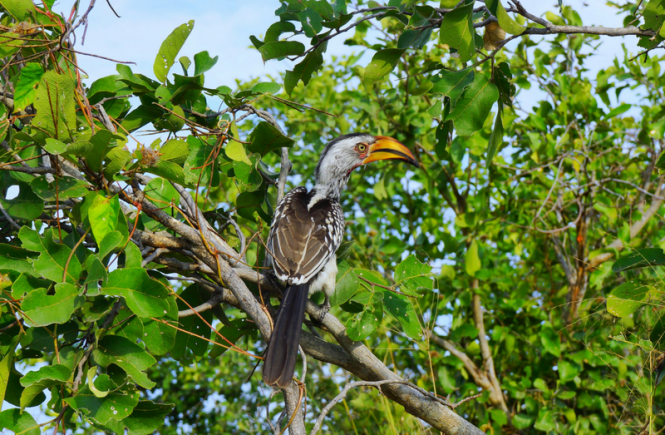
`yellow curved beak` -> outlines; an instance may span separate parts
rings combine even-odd
[[[371,145],[370,145],[368,157],[362,162],[365,164],[376,161],[383,160],[395,159],[404,161],[418,168],[420,167],[418,162],[412,152],[404,145],[395,139],[387,136],[375,136],[376,141]]]

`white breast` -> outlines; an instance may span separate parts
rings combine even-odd
[[[310,285],[309,294],[322,291],[328,295],[331,295],[335,289],[337,270],[336,255],[333,255],[324,267],[317,275]]]

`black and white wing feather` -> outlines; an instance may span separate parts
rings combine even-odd
[[[268,248],[272,255],[272,260],[274,271],[279,279],[291,285],[296,285],[310,282],[334,255],[341,242],[345,224],[343,212],[338,202],[323,198],[317,198],[304,187],[298,187],[289,192],[278,205],[268,241]]]

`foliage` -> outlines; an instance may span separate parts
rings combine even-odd
[[[386,2],[276,1],[278,21],[251,42],[265,61],[290,57],[299,62],[279,79],[241,81],[235,89],[205,80],[218,59],[203,50],[191,60],[177,55],[194,27],[192,20],[169,33],[156,56],[152,78],[119,63],[116,74],[82,83],[71,36],[87,15],[72,21],[49,10],[53,2],[2,1],[2,65],[0,120],[0,212],[0,398],[12,406],[0,412],[0,427],[16,433],[40,433],[33,411],[39,406],[52,418],[43,427],[75,431],[141,434],[265,432],[285,407],[270,394],[252,370],[266,343],[259,318],[236,297],[240,281],[257,301],[270,306],[266,281],[249,279],[251,271],[261,271],[281,171],[289,171],[281,153],[286,149],[294,169],[286,187],[311,183],[318,154],[329,139],[358,130],[393,136],[413,149],[422,165],[420,172],[389,164],[354,173],[341,203],[348,216],[332,312],[345,327],[345,340],[372,350],[379,361],[417,386],[457,404],[456,412],[485,432],[595,434],[652,433],[665,425],[663,279],[665,229],[661,223],[665,136],[662,60],[655,50],[633,59],[628,53],[593,78],[586,71],[601,36],[582,34],[580,16],[567,4],[536,22],[518,3],[508,8],[499,1]],[[365,433],[380,425],[395,433],[432,432],[390,396],[368,388],[354,390],[326,416],[325,433]],[[320,412],[354,376],[351,370],[326,363],[325,355],[307,359],[305,422],[310,428]],[[630,31],[647,50],[664,39],[659,1],[618,6]],[[361,52],[323,63],[328,39],[342,36]],[[532,107],[524,107],[523,92],[535,86],[545,96]],[[158,137],[150,144],[138,141],[135,133],[153,126]],[[328,327],[320,332],[341,345],[345,345]],[[483,40],[479,30],[492,24],[492,34]],[[373,25],[381,28],[375,41],[368,33]],[[508,52],[505,32],[517,41]]]

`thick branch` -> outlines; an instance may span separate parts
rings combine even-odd
[[[642,36],[653,37],[656,33],[651,30],[643,30],[633,26],[614,28],[609,28],[601,26],[566,26],[556,25],[546,20],[536,16],[526,11],[519,1],[514,1],[515,6],[514,10],[527,19],[543,26],[545,28],[529,28],[523,34],[545,35],[552,34],[589,34],[609,36],[613,37],[622,36]]]

